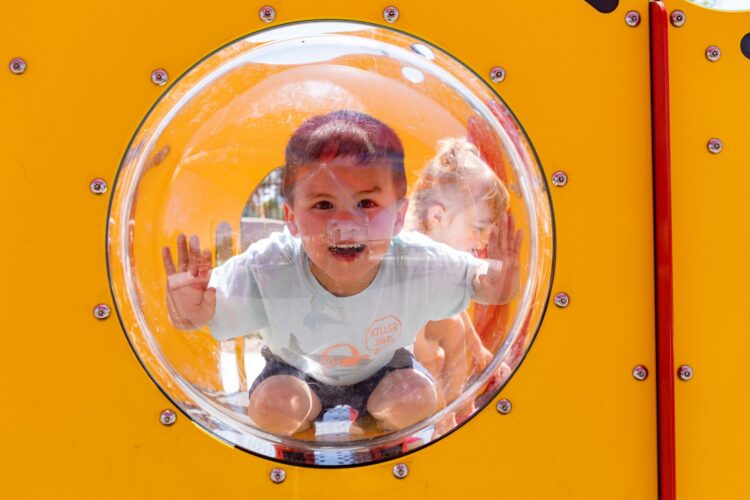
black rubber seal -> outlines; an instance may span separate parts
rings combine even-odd
[[[743,54],[746,58],[750,59],[750,33],[746,33],[742,39],[740,44],[740,48]]]
[[[600,12],[606,14],[613,12],[618,6],[620,0],[585,0],[586,2]]]

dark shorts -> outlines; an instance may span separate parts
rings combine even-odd
[[[358,412],[360,416],[366,414],[366,406],[370,395],[381,380],[389,373],[398,369],[414,368],[423,373],[431,379],[431,375],[413,356],[408,350],[401,348],[396,351],[389,363],[366,379],[355,384],[344,386],[333,386],[325,384],[309,376],[286,362],[272,353],[268,347],[263,347],[262,354],[266,362],[265,367],[255,380],[250,388],[250,393],[266,378],[277,375],[291,375],[304,381],[318,397],[321,403],[322,413],[327,409],[333,408],[339,405],[347,405]]]

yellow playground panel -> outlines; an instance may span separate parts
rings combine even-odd
[[[397,20],[384,3],[288,0],[271,4],[183,1],[179,6],[137,0],[116,8],[96,4],[29,6],[16,2],[6,7],[1,49],[6,60],[24,59],[0,76],[2,143],[7,165],[4,210],[12,213],[4,247],[7,332],[3,376],[8,404],[3,414],[4,498],[300,498],[425,498],[658,498],[658,481],[651,113],[648,1],[612,1],[613,11],[602,13],[586,2],[500,2],[459,6],[451,2],[407,0],[397,3]],[[123,305],[117,266],[106,258],[118,216],[118,169],[138,147],[129,141],[174,97],[169,86],[189,83],[189,69],[222,62],[207,57],[236,40],[275,26],[318,20],[350,21],[392,29],[450,54],[501,98],[524,129],[548,186],[554,236],[554,275],[541,273],[550,285],[549,305],[524,362],[489,405],[449,435],[410,454],[354,468],[311,467],[274,461],[236,449],[177,410],[181,388],[155,384],[148,351],[124,333],[113,305]],[[750,13],[720,13],[679,1],[666,3],[667,12],[683,11],[686,23],[669,27],[674,241],[675,365],[691,365],[696,376],[676,384],[677,498],[741,498],[747,489],[747,438],[741,427],[748,404],[743,362],[750,354],[742,333],[749,327],[743,286],[750,272],[742,263],[749,232],[743,212],[742,182],[732,179],[750,159],[745,120],[750,102],[742,92],[750,74],[750,60],[740,52],[740,39],[750,31]],[[283,161],[284,143],[304,116],[290,114],[274,128],[250,123],[216,136],[203,135],[195,158],[175,176],[178,160],[170,153],[191,144],[185,131],[211,109],[235,98],[244,82],[228,80],[211,101],[194,101],[181,126],[167,130],[153,146],[149,172],[139,185],[137,244],[117,250],[139,262],[141,271],[159,278],[137,292],[159,304],[164,278],[156,248],[172,243],[179,231],[193,230],[206,242],[214,241],[217,224],[197,206],[164,223],[160,210],[173,199],[210,202],[212,210],[227,215],[235,251],[239,245],[239,216],[253,187]],[[284,87],[286,78],[322,79],[361,87],[361,107],[380,110],[382,121],[438,123],[453,136],[466,133],[425,101],[372,72],[303,65],[283,75],[272,75],[255,89],[261,93]],[[143,310],[165,328],[158,337],[181,370],[215,388],[222,384],[215,366],[216,343],[208,336],[189,343],[183,333],[170,329],[163,309]],[[410,187],[433,152],[417,130],[403,136],[405,149],[415,158],[406,171]],[[224,144],[235,144],[231,161],[265,166],[241,171],[210,155]],[[137,313],[122,310],[120,319],[127,329],[138,322]],[[243,149],[242,140],[248,133],[267,149]],[[326,112],[320,101],[303,102],[305,113]],[[710,138],[721,138],[723,151],[713,155],[706,146]],[[100,320],[92,312],[99,303],[110,306],[111,315]],[[222,171],[203,178],[202,165],[223,164]],[[527,226],[519,195],[510,208]],[[709,45],[722,48],[718,62],[705,57]],[[275,466],[286,472],[281,484],[268,478]],[[405,479],[393,477],[396,463],[409,468]],[[501,398],[512,402],[511,412],[495,410]],[[642,381],[632,375],[639,364],[650,372]],[[177,421],[164,426],[163,410],[173,411]],[[495,67],[504,69],[504,78],[490,78]]]

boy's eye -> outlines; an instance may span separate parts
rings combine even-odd
[[[313,205],[313,208],[323,210],[328,210],[333,208],[333,204],[329,201],[319,201]]]
[[[358,202],[358,207],[361,208],[365,209],[372,208],[376,207],[377,205],[373,200],[367,199],[365,199]]]

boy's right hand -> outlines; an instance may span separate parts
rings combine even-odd
[[[208,288],[212,265],[212,258],[210,250],[206,249],[201,252],[198,238],[194,235],[190,237],[189,249],[187,239],[184,234],[179,234],[177,241],[177,267],[175,267],[170,248],[164,247],[162,253],[164,266],[167,276],[167,305],[170,320],[175,327],[185,330],[193,330],[205,326],[213,318],[216,302],[216,288]]]

